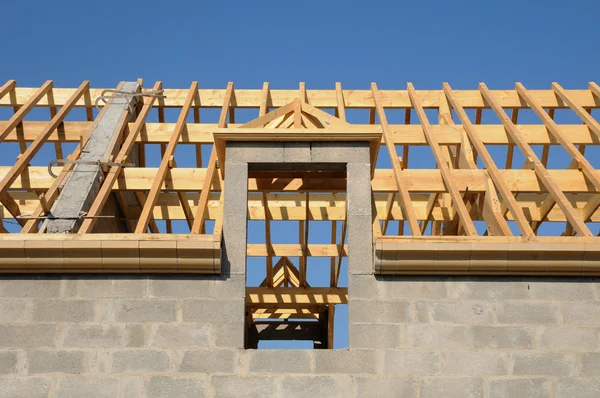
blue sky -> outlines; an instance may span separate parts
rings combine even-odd
[[[265,80],[274,88],[297,88],[300,81],[306,82],[308,89],[332,89],[338,80],[347,89],[367,89],[373,80],[383,89],[405,89],[407,80],[413,82],[417,89],[438,89],[445,80],[455,88],[474,89],[481,80],[493,89],[511,89],[518,80],[528,88],[549,89],[551,82],[558,81],[566,88],[586,88],[589,81],[598,80],[597,18],[600,2],[591,0],[571,2],[540,0],[494,2],[482,1],[426,1],[416,2],[382,1],[356,2],[338,1],[270,2],[246,1],[211,2],[117,1],[108,0],[100,2],[53,1],[3,2],[0,11],[3,17],[3,38],[1,47],[0,80],[16,79],[19,86],[38,86],[48,79],[54,80],[56,87],[74,87],[89,79],[93,87],[115,87],[119,81],[143,78],[147,87],[160,79],[167,88],[187,88],[194,79],[204,88],[224,88],[228,81],[234,81],[237,88],[260,88]],[[311,226],[311,241],[322,242],[330,237],[328,229]],[[274,232],[283,239],[297,233],[297,226],[276,225]],[[324,277],[312,269],[326,269],[329,261],[325,260],[321,267],[317,262],[309,268],[309,281],[322,282]],[[17,153],[3,148],[2,165],[11,164]],[[564,168],[565,157],[551,152],[551,163]],[[579,120],[565,114],[560,122],[573,123]],[[345,345],[344,328],[340,328],[338,344]],[[411,155],[415,166],[429,167],[420,164],[417,156]],[[382,158],[380,165],[389,168],[389,159]],[[250,273],[249,279],[260,280],[258,273]],[[525,115],[523,121],[539,123]],[[48,164],[45,156],[39,164]]]

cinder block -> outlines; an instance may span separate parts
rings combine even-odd
[[[441,369],[441,361],[439,353],[419,350],[418,351],[406,350],[386,350],[383,354],[383,373],[388,374],[438,374]]]
[[[213,277],[197,276],[188,276],[184,277],[168,276],[169,277],[151,276],[148,281],[149,293],[151,297],[168,298],[206,298],[213,297],[214,291],[214,282]]]
[[[429,377],[421,379],[420,386],[420,398],[436,398],[443,397],[447,398],[480,397],[484,397],[483,379],[479,378],[459,378],[453,377],[449,378],[435,377],[436,378]]]
[[[230,274],[237,274],[241,275],[245,274],[246,265],[247,241],[247,219],[246,215],[225,215],[223,222],[223,248],[222,252],[224,269],[229,269]]]
[[[349,376],[335,375],[337,376],[289,376],[280,378],[281,392],[281,397],[313,398],[316,397],[348,397],[352,396],[352,383]]]
[[[125,324],[122,333],[124,335],[124,339],[125,347],[132,348],[137,348],[142,347],[146,345],[147,338],[147,334],[146,330],[144,326],[140,324]]]
[[[126,397],[139,398],[146,397],[144,385],[145,383],[143,375],[135,375],[131,376],[125,376],[121,377],[120,385],[119,390],[120,397]]]
[[[600,353],[584,353],[581,358],[581,366],[580,375],[588,377],[600,376]]]
[[[499,349],[508,348],[533,348],[533,337],[534,333],[532,328],[522,327],[483,326],[473,326],[472,329],[473,341],[474,347],[478,349],[483,348]]]
[[[23,349],[23,348],[38,347],[54,347],[54,338],[57,326],[49,324],[17,325],[4,325],[0,324],[0,347],[13,347]]]
[[[453,326],[440,324],[432,325],[415,325],[409,324],[407,327],[408,347],[422,348],[459,349],[471,348],[472,344],[470,340],[468,327],[464,326]]]
[[[480,301],[437,301],[429,303],[433,320],[439,322],[444,322],[462,324],[486,324],[493,323],[494,319],[493,314],[493,308],[492,303]]]
[[[183,358],[178,372],[187,373],[234,373],[237,360],[236,351],[225,349],[213,349],[209,350],[198,350],[188,351],[183,354]]]
[[[231,215],[244,216],[247,212],[248,171],[248,165],[245,163],[232,163],[226,162],[226,177],[224,181],[225,187],[225,198],[223,212],[226,215]]]
[[[103,348],[118,347],[122,346],[125,338],[125,332],[123,328],[116,326],[104,325],[106,326],[96,325],[74,325],[68,327],[65,333],[63,344],[64,347],[95,348]]]
[[[551,376],[568,376],[573,375],[574,359],[571,355],[553,354],[515,353],[513,358],[514,360],[513,374],[518,375]]]
[[[600,390],[600,380],[596,379],[574,378],[553,379],[554,397],[557,398],[597,398]]]
[[[146,382],[146,390],[148,398],[193,398],[204,397],[208,395],[208,383],[206,378],[196,376],[192,378],[188,378],[159,376],[152,376],[149,381]]]
[[[233,323],[244,323],[245,301],[241,299],[223,300],[208,300],[200,299],[198,300],[184,300],[183,305],[183,320],[186,322],[210,322]]]
[[[395,377],[391,378],[354,376],[353,378],[356,394],[359,397],[382,398],[396,397],[411,398],[416,398],[417,397],[414,383],[412,379],[407,377],[403,378],[399,378]]]
[[[384,299],[405,299],[409,300],[442,299],[447,297],[446,284],[446,278],[430,277],[425,278],[413,277],[386,277],[381,280],[383,287]]]
[[[94,320],[95,314],[95,301],[91,300],[35,300],[33,303],[33,321],[38,322],[90,322]]]
[[[496,310],[499,323],[512,324],[558,324],[558,313],[556,304],[541,302],[500,302],[496,304]]]
[[[113,398],[118,395],[119,385],[119,379],[115,377],[114,378],[90,376],[84,376],[79,375],[75,376],[68,376],[59,378],[57,389],[57,398],[78,398],[82,397]]]
[[[514,378],[512,379],[506,379],[488,380],[489,398],[496,398],[521,397],[536,398],[549,398],[551,395],[548,380],[543,378]]]
[[[347,166],[347,204],[346,202],[348,216],[359,215],[371,217],[372,215],[372,195],[370,187],[371,185],[371,167],[369,162],[364,163],[348,163]]]
[[[78,281],[78,294],[82,297],[104,297],[108,298],[117,297],[136,297],[140,298],[145,297],[147,278],[139,276],[129,276],[125,278],[121,277],[117,278],[111,277],[110,278],[104,277],[85,276]]]
[[[215,398],[233,398],[237,397],[252,398],[260,398],[274,396],[274,377],[259,377],[223,376],[212,376],[212,383],[213,389],[215,392]]]
[[[529,283],[530,294],[532,299],[558,301],[589,300],[595,300],[594,293],[594,281],[587,279],[570,279],[566,283],[564,279],[554,278],[555,279]]]
[[[349,287],[349,296],[353,299],[378,299],[380,296],[380,289],[386,285],[378,281],[374,276],[368,275],[356,275],[350,274],[348,279]],[[352,301],[350,301],[350,306],[352,306]]]
[[[310,352],[295,350],[249,350],[249,372],[254,373],[310,373],[311,361],[311,357]]]
[[[345,374],[362,373],[376,373],[377,369],[378,361],[377,351],[373,350],[357,349],[345,350],[315,350],[313,353],[315,360],[315,373],[341,373]]]
[[[11,377],[9,378],[0,378],[0,398],[47,398],[49,395],[50,386],[51,382],[50,378],[32,377]]]
[[[10,374],[18,372],[17,365],[17,351],[0,351],[0,374]]]
[[[177,302],[174,300],[165,300],[148,299],[144,300],[123,300],[116,303],[115,308],[117,322],[172,322],[177,320]]]
[[[573,301],[571,302],[561,302],[560,305],[564,323],[568,324],[572,324],[594,326],[600,326],[600,303],[596,302],[577,302]]]
[[[211,324],[165,324],[163,325],[158,325],[152,341],[151,346],[163,348],[178,347],[207,347],[210,345],[211,337]]]
[[[226,159],[230,159],[235,162],[260,163],[284,163],[283,150],[283,142],[228,142],[226,150]]]
[[[507,368],[508,354],[501,352],[462,352],[446,352],[442,354],[443,362],[443,372],[447,375],[469,375],[473,376],[492,375],[503,375],[507,373]]]
[[[216,347],[231,348],[244,348],[244,327],[241,322],[238,324],[225,324],[215,323],[211,325]]]
[[[388,324],[364,324],[352,323],[349,328],[349,345],[353,348],[377,348],[381,349],[398,348],[403,346],[403,341],[404,335],[403,330],[400,325]]]
[[[311,142],[311,159],[312,163],[370,163],[370,150],[368,142]]]
[[[119,351],[111,353],[112,363],[112,373],[131,373],[160,372],[166,372],[171,370],[172,364],[169,356],[166,351],[143,350],[128,350],[126,351]]]
[[[227,277],[223,276],[219,276],[215,278],[214,283],[214,297],[218,299],[224,299],[241,298],[245,299],[246,278],[245,275],[231,275]]]
[[[538,343],[538,347],[559,351],[592,351],[597,350],[599,343],[598,337],[600,328],[565,327],[541,327],[537,327]]]
[[[283,159],[284,163],[311,163],[311,150],[309,142],[283,142]]]
[[[414,321],[422,323],[426,323],[430,322],[429,315],[430,312],[429,307],[429,302],[427,301],[419,301],[414,303],[414,317],[413,321]]]
[[[349,315],[353,323],[405,323],[410,321],[409,305],[408,301],[389,301],[367,300],[354,299],[354,295],[350,295],[352,299],[349,304]]]
[[[84,363],[84,352],[80,351],[43,351],[31,350],[27,352],[28,370],[29,374],[44,373],[81,373],[85,372]]]
[[[355,215],[348,215],[348,234],[347,239],[349,249],[348,258],[348,269],[349,274],[364,274],[371,275],[374,271],[374,250],[372,240],[372,221],[371,216]]]
[[[457,299],[486,300],[514,300],[529,299],[529,290],[530,283],[515,278],[495,277],[492,281],[488,278],[481,278],[473,277],[476,279],[465,281],[459,278],[448,282],[448,298]]]
[[[7,277],[5,276],[0,279],[0,297],[9,298],[45,298],[60,297],[61,280],[60,279],[37,276],[27,276]]]
[[[32,315],[33,301],[31,300],[14,300],[10,299],[6,300],[0,300],[0,323],[16,323],[27,322],[31,320]]]

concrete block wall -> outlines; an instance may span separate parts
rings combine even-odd
[[[303,397],[527,397],[599,397],[600,385],[600,282],[590,279],[423,277],[382,278],[362,274],[350,276],[350,348],[341,350],[243,350],[243,317],[236,314],[240,298],[231,292],[243,291],[243,283],[233,277],[123,276],[117,278],[24,276],[0,278],[0,397],[241,397],[254,396]]]

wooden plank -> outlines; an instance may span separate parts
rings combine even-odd
[[[460,221],[464,228],[466,234],[469,236],[477,235],[477,231],[475,227],[459,191],[450,174],[449,167],[445,160],[440,146],[430,132],[430,125],[428,119],[412,84],[408,82],[407,87],[411,101],[419,119],[425,135],[439,168],[446,187],[451,196],[452,200],[460,219]]]
[[[192,234],[198,234],[204,231],[205,213],[212,182],[215,176],[217,156],[217,152],[216,145],[213,145],[208,165],[207,174],[208,178],[204,180],[199,198],[197,211],[191,231]],[[227,91],[228,93],[222,106],[221,112],[218,124],[219,129],[225,127],[234,87],[233,82],[229,82]],[[221,165],[222,170],[225,165]]]
[[[402,171],[396,151],[396,149],[392,142],[384,109],[382,105],[381,96],[376,84],[372,82],[372,94],[377,111],[381,127],[382,127],[387,149],[390,157],[396,184],[399,194],[398,199],[405,217],[408,221],[409,227],[412,235],[419,236],[421,235],[420,229],[415,217],[413,208],[408,191],[405,186],[406,182],[406,178]]]
[[[456,112],[463,125],[471,143],[476,149],[487,169],[489,174],[507,206],[510,210],[523,236],[534,236],[534,233],[526,219],[522,211],[519,207],[508,185],[503,179],[498,169],[481,140],[471,128],[472,124],[462,106],[455,100],[453,92],[448,83],[443,83],[444,91],[451,105]]]
[[[348,304],[348,288],[333,288],[329,287],[325,288],[275,288],[253,287],[246,287],[246,305],[276,304],[281,305],[292,304],[305,305],[328,304]]]
[[[7,136],[10,131],[17,127],[21,123],[23,119],[40,101],[44,97],[53,89],[53,81],[48,80],[36,91],[31,96],[12,116],[0,132],[0,143]],[[66,104],[71,104],[71,108],[73,105],[73,101],[69,100]],[[8,86],[3,86],[2,91],[6,90]],[[79,89],[74,92],[79,94]],[[76,101],[80,98],[79,96]]]
[[[273,261],[271,245],[271,237],[270,220],[271,220],[266,193],[263,193],[262,195],[265,214],[265,240],[267,247],[268,253],[266,257],[266,287],[273,287]]]
[[[479,88],[482,94],[502,123],[511,136],[513,140],[529,161],[533,162],[536,174],[544,184],[548,191],[565,215],[569,222],[578,233],[583,236],[592,236],[591,232],[584,222],[580,215],[573,208],[570,204],[565,195],[560,189],[557,183],[548,172],[543,164],[529,145],[522,140],[519,132],[504,111],[495,101],[484,83],[480,83]]]

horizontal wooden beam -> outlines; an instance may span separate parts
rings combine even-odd
[[[276,304],[280,308],[290,305],[310,306],[320,304],[348,304],[348,288],[320,288],[316,287],[308,288],[275,288],[253,287],[246,287],[246,304],[250,306],[268,304]]]
[[[236,89],[232,102],[232,107],[260,109],[262,100],[262,89]],[[374,107],[371,91],[367,90],[342,90],[345,108],[370,108]],[[226,89],[198,89],[199,100],[192,105],[193,108],[221,108],[224,100]],[[313,107],[328,108],[336,108],[338,104],[335,89],[325,90],[310,90],[306,91],[307,100]],[[411,108],[410,100],[406,90],[380,90],[383,107],[403,109]],[[456,100],[465,108],[487,108],[484,100],[478,90],[462,90],[455,92]],[[515,90],[491,90],[492,95],[503,108],[526,108]],[[569,107],[551,90],[530,90],[531,95],[545,108],[565,108]],[[271,89],[267,106],[271,108],[283,106],[295,100],[298,96],[298,90],[277,90]],[[568,96],[574,101],[584,107],[599,108],[600,102],[589,89],[584,90],[565,90]],[[183,107],[188,89],[165,89],[163,94],[167,97],[164,100],[164,107]],[[424,108],[437,108],[439,104],[441,89],[439,90],[417,90]],[[53,93],[55,106],[62,106],[74,92],[75,88],[55,88]],[[16,87],[16,105],[23,105],[27,100],[38,88]],[[91,98],[97,98],[102,94],[103,88],[95,88],[90,90]],[[7,95],[0,99],[0,106],[13,106]],[[47,99],[42,99],[37,106],[49,106]],[[82,98],[75,106],[82,107],[87,106]]]

